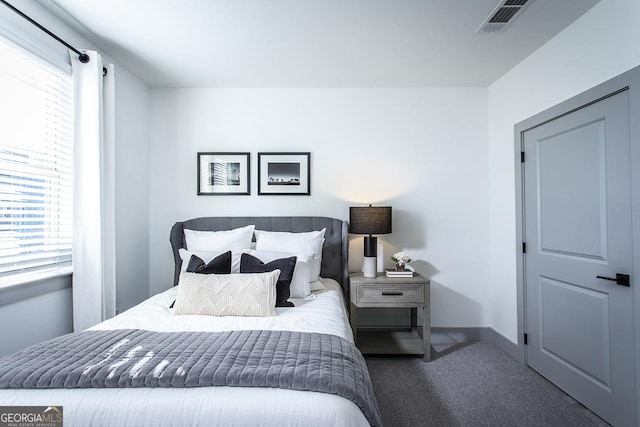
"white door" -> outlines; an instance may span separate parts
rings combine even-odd
[[[524,132],[524,213],[526,250],[525,255],[525,325],[528,341],[526,349],[527,364],[533,368],[614,426],[635,425],[635,360],[633,290],[624,284],[628,276],[632,287],[631,180],[628,91],[624,91]]]

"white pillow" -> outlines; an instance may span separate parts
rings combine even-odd
[[[310,283],[310,287],[311,291],[313,291],[326,290],[326,289],[321,280],[318,280]]]
[[[301,255],[293,253],[250,250],[243,251],[259,259],[264,263],[268,263],[277,259],[286,258],[296,256],[297,258],[290,287],[290,298],[304,298],[311,294],[310,278],[311,272],[310,264],[313,262],[314,258],[313,254],[309,256]]]
[[[180,275],[174,313],[180,315],[242,316],[253,317],[264,317],[276,315],[275,305],[276,301],[276,284],[281,270],[275,270],[267,273],[235,274],[201,274],[184,272]]]
[[[179,254],[182,260],[181,271],[184,272],[186,271],[192,255],[196,256],[203,260],[206,265],[212,260],[223,253],[228,251],[217,252],[199,251],[190,251],[183,248],[179,248]],[[240,273],[240,268],[241,252],[236,252],[232,251],[232,256],[231,273]]]
[[[250,249],[255,225],[247,225],[249,226],[234,229],[221,231],[200,231],[184,229],[185,241],[187,250],[195,252],[199,251],[216,252],[221,253],[230,250],[233,252],[240,252],[244,249]]]
[[[315,281],[319,278],[321,266],[322,250],[326,228],[319,231],[295,233],[287,232],[272,232],[260,230],[255,230],[256,244],[256,250],[261,251],[277,251],[298,254],[305,256],[309,256],[315,254],[313,261],[310,265],[311,269],[311,274],[310,281]]]

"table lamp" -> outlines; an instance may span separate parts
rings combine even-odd
[[[377,276],[377,237],[373,234],[388,234],[392,232],[392,222],[391,207],[374,207],[370,205],[367,207],[350,207],[350,212],[349,221],[350,227],[349,232],[353,234],[362,234],[367,235],[364,239],[364,255],[363,276],[371,278]]]

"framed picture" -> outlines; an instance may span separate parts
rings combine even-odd
[[[197,152],[198,195],[250,195],[250,153]]]
[[[290,153],[258,153],[258,195],[310,195],[310,153],[306,152],[295,152]]]

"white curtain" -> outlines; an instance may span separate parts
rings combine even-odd
[[[76,53],[70,52],[74,78],[74,169],[73,280],[73,322],[75,331],[83,330],[115,315],[115,158],[115,111],[114,68],[112,64],[104,65],[101,57],[96,51],[86,51],[90,58],[89,63],[81,63]],[[103,65],[107,71],[103,77]]]

